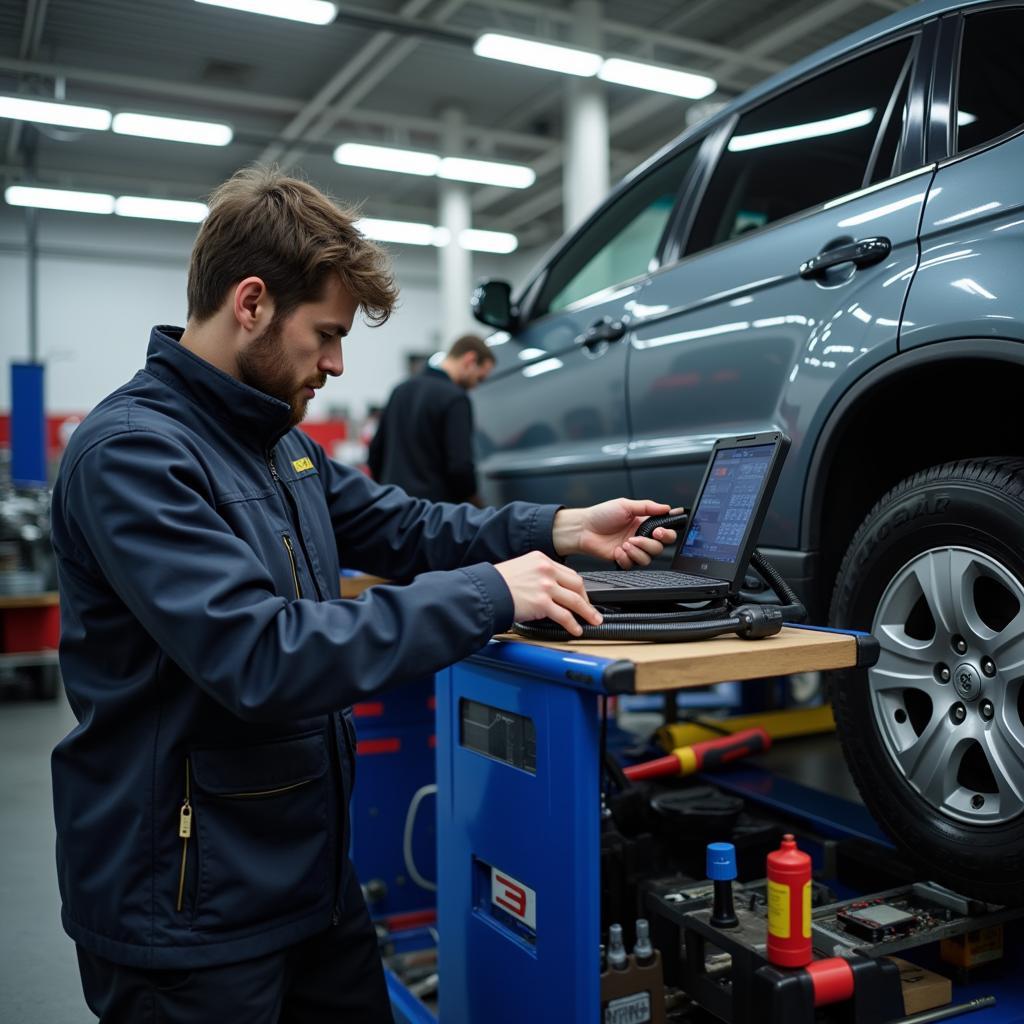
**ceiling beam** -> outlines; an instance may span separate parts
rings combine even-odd
[[[738,59],[724,64],[715,72],[731,74],[742,67],[748,55],[757,56],[776,51],[804,37],[810,32],[829,24],[837,18],[863,6],[862,0],[828,0],[828,2],[808,6],[800,5],[800,13],[773,31],[761,34],[738,55]]]
[[[319,117],[310,125],[300,141],[281,159],[282,167],[289,168],[300,159],[302,142],[310,140],[315,142],[321,140],[332,131],[340,118],[346,113],[355,109],[366,96],[397,67],[411,55],[420,41],[415,36],[392,42],[393,36],[382,32],[377,38],[382,38],[391,45],[359,79],[353,82],[346,92],[331,106],[323,110]],[[468,0],[448,0],[426,20],[433,24],[442,24],[465,5]],[[426,5],[420,0],[408,0],[401,10],[420,9]]]
[[[0,71],[71,81],[129,92],[135,95],[150,95],[189,102],[189,111],[181,111],[181,116],[195,115],[197,109],[220,110],[227,106],[272,115],[297,115],[306,105],[303,101],[240,90],[202,86],[194,84],[22,59],[0,57]],[[388,130],[396,126],[409,130],[440,133],[440,123],[437,119],[361,109],[357,111],[343,111],[343,121],[372,130]],[[468,126],[467,130],[472,136],[495,144],[528,150],[547,150],[551,144],[549,139],[528,133],[482,126]],[[276,132],[267,132],[268,136],[276,138]]]
[[[658,46],[721,61],[735,57],[739,54],[736,49],[693,37],[662,32],[659,28],[646,28],[602,18],[599,24],[601,34],[647,44],[652,43]],[[487,8],[538,19],[540,23],[549,24],[554,23],[569,27],[575,23],[576,17],[570,9],[563,9],[550,4],[536,4],[520,0],[487,0],[481,5]],[[750,65],[768,73],[781,70],[784,65],[767,57],[755,57]]]
[[[430,117],[375,111],[362,107],[353,111],[344,111],[339,114],[338,135],[342,133],[341,125],[388,131],[395,128],[410,132],[417,132],[435,137],[439,142],[442,129],[440,119]],[[553,142],[549,136],[467,124],[465,130],[470,137],[510,148],[539,152],[548,150]]]
[[[179,81],[173,81],[48,62],[0,57],[0,71],[80,82],[125,92],[186,99],[197,102],[202,106],[217,106],[249,110],[273,114],[293,114],[304,106],[301,100],[243,90]]]
[[[49,0],[28,0],[18,53],[18,58],[27,59],[35,56],[41,39]],[[8,161],[13,161],[16,157],[21,139],[22,123],[14,120],[11,124],[8,136],[6,152]],[[19,91],[23,91],[25,83],[19,83]]]
[[[263,150],[258,159],[262,162],[270,162],[278,160],[290,150],[288,144],[300,138],[327,107],[331,105],[345,88],[358,79],[380,59],[395,37],[391,32],[378,32],[336,72],[296,114],[281,132],[282,142],[275,143]],[[400,9],[400,14],[406,17],[413,17],[429,6],[431,0],[410,0]]]

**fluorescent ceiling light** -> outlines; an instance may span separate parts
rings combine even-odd
[[[361,218],[355,226],[367,237],[379,241],[419,245],[443,245],[447,243],[448,233],[432,225],[421,223],[369,218]]]
[[[442,157],[434,153],[355,143],[344,143],[335,149],[334,158],[339,164],[426,176],[436,175],[445,179],[514,188],[528,188],[536,179],[535,172],[528,166],[457,157]]]
[[[840,133],[866,126],[873,120],[876,112],[875,107],[819,121],[783,127],[734,137],[730,140],[727,149],[732,152],[743,151]]]
[[[363,218],[355,225],[367,237],[381,242],[441,247],[448,245],[450,241],[450,233],[446,228],[423,223],[369,218]],[[459,244],[466,250],[506,254],[513,252],[518,246],[518,238],[513,234],[475,229],[465,229],[459,233]]]
[[[5,199],[10,205],[96,214],[111,214],[114,209],[114,196],[107,194],[25,186],[11,185],[5,191]]]
[[[474,229],[465,229],[459,233],[459,243],[462,248],[473,251],[506,254],[513,252],[518,248],[518,239],[514,234],[503,232]]]
[[[233,137],[232,129],[225,124],[125,112],[116,114],[113,119],[112,126],[113,131],[119,134],[206,145],[223,146],[229,144]]]
[[[0,117],[31,122],[102,131],[109,129],[111,122],[111,112],[103,108],[79,106],[56,102],[28,99],[20,97],[0,96]]]
[[[335,148],[334,159],[339,164],[427,176],[435,175],[441,162],[440,156],[434,153],[354,143],[344,143]]]
[[[528,188],[536,181],[536,173],[528,166],[457,157],[446,157],[441,160],[437,173],[440,178],[514,188]]]
[[[114,212],[119,216],[198,223],[206,217],[208,209],[204,203],[134,196],[119,196],[115,202]]]
[[[617,58],[608,58],[601,67],[597,77],[605,81],[678,96],[695,100],[705,98],[717,89],[717,81],[711,77],[657,65]]]
[[[603,62],[603,57],[599,54],[581,49],[496,33],[483,33],[474,44],[474,52],[479,56],[520,64],[582,77],[591,77],[597,74]]]
[[[200,3],[251,13],[283,18],[311,24],[322,25],[333,22],[337,15],[337,5],[326,0],[196,0]]]

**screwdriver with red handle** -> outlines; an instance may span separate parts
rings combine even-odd
[[[623,768],[625,776],[633,781],[658,777],[685,776],[703,770],[713,770],[745,756],[766,752],[771,746],[771,738],[764,728],[755,727],[715,739],[677,748],[664,757]]]

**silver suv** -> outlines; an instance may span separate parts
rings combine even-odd
[[[493,327],[497,370],[475,397],[484,494],[493,503],[519,498],[583,504],[626,492],[684,505],[691,499],[711,445],[721,435],[783,429],[794,443],[761,537],[762,548],[803,594],[815,620],[872,630],[883,646],[878,666],[833,680],[833,703],[847,760],[871,812],[938,878],[958,889],[1001,901],[1024,898],[1024,445],[1017,416],[1024,401],[1024,225],[1024,5],[929,2],[899,13],[817,54],[745,95],[665,148],[626,179],[578,231],[563,240],[513,298],[505,282],[485,282],[474,297],[476,316]]]

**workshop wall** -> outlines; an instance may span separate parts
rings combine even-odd
[[[39,356],[47,363],[46,406],[55,413],[84,413],[143,365],[150,327],[156,323],[184,324],[187,261],[195,234],[194,226],[38,211]],[[436,251],[393,245],[391,250],[401,291],[400,308],[384,327],[369,329],[359,319],[344,349],[345,377],[329,382],[310,409],[310,420],[322,419],[345,412],[360,418],[369,404],[382,402],[405,374],[406,353],[436,350],[447,342],[439,337],[439,286]],[[0,359],[4,365],[28,357],[28,331],[24,217],[22,212],[0,206]],[[473,270],[477,277],[497,276],[516,281],[527,273],[540,254],[527,252],[501,257],[477,255]],[[10,409],[10,379],[7,370],[0,376],[0,413]]]

